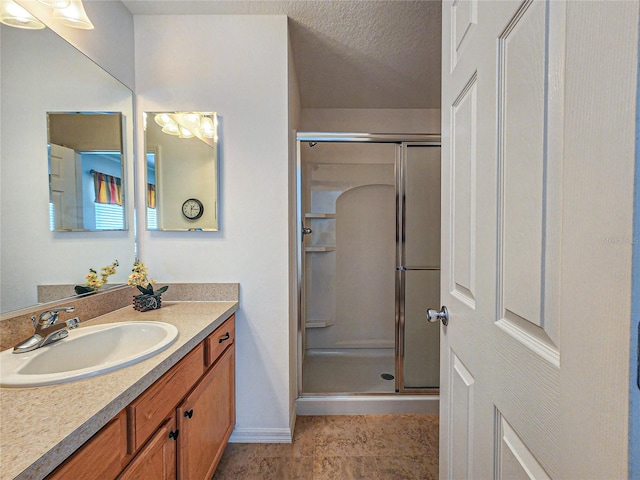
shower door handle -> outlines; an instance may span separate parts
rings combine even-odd
[[[434,323],[439,320],[442,322],[443,326],[447,326],[449,321],[449,314],[448,310],[446,306],[442,306],[440,311],[436,311],[435,309],[428,309],[426,317],[429,322]]]

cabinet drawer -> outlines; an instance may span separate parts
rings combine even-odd
[[[230,344],[234,343],[235,339],[235,315],[232,315],[210,335],[205,340],[206,348],[205,353],[206,357],[205,364],[207,368],[212,365]]]
[[[55,471],[47,477],[47,480],[61,480],[89,478],[99,480],[114,480],[129,459],[127,452],[127,429],[126,412],[122,411],[96,434],[83,446]]]
[[[196,383],[204,372],[204,346],[201,342],[177,364],[127,407],[129,418],[129,453],[136,452],[169,415],[169,414]]]

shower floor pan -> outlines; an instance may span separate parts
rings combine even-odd
[[[385,379],[381,376],[395,375],[395,358],[393,349],[309,349],[306,353],[303,369],[303,395],[391,393],[395,393],[395,381],[391,379]]]

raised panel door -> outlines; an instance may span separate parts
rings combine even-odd
[[[176,422],[174,414],[165,422],[138,454],[118,478],[118,480],[138,480],[142,479],[165,480],[176,480],[176,439],[174,438]]]
[[[178,480],[209,480],[215,471],[235,423],[235,348],[231,345],[206,374],[177,410],[178,428],[180,432],[178,439]]]

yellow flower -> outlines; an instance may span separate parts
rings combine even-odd
[[[149,280],[147,274],[147,268],[141,261],[137,260],[134,263],[132,271],[128,278],[127,285],[147,287],[150,284],[155,284],[156,280]]]
[[[120,265],[116,259],[112,264],[101,268],[101,278],[98,278],[97,271],[92,268],[89,269],[89,273],[85,277],[87,281],[85,284],[86,285],[93,288],[94,290],[98,290],[102,286],[108,282],[108,276],[112,275],[116,273],[116,267]]]

